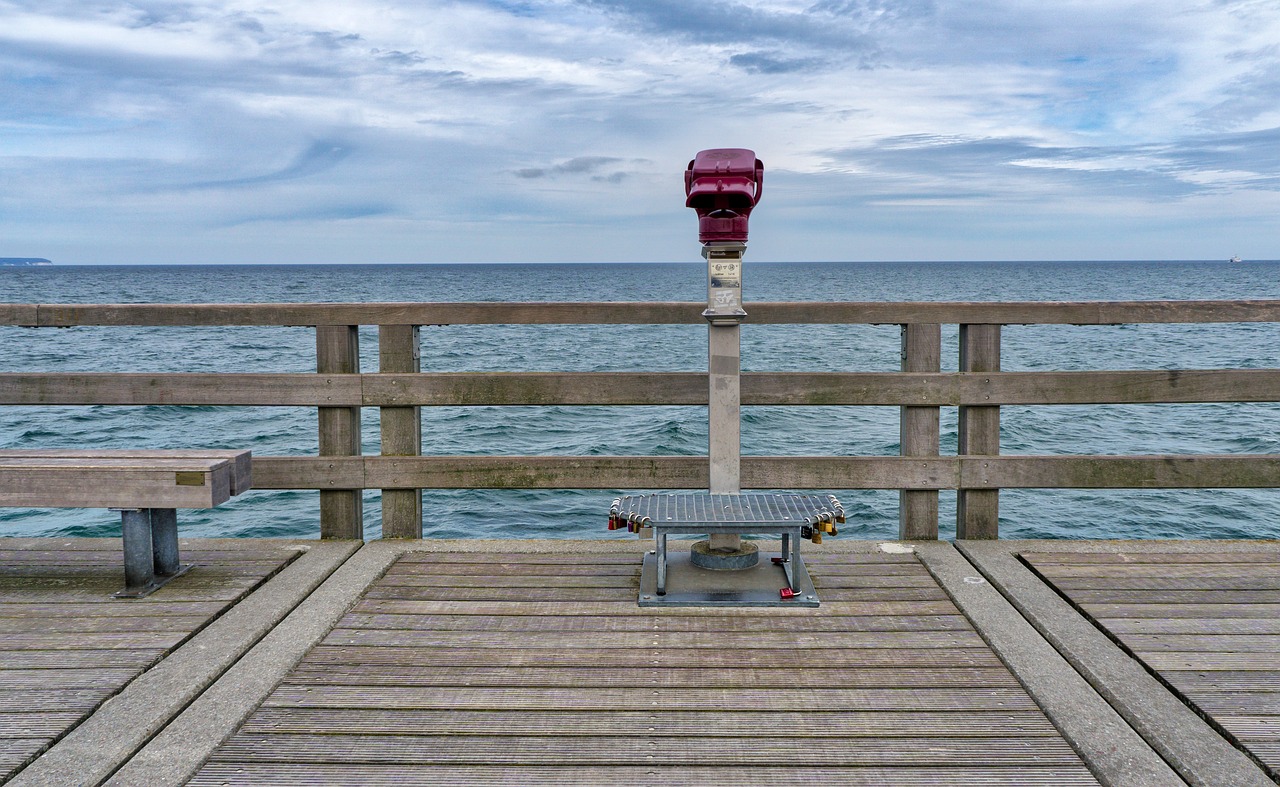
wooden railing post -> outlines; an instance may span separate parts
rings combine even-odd
[[[998,489],[968,489],[961,487],[957,493],[957,526],[956,537],[960,539],[998,539]],[[959,411],[958,436],[958,455],[998,455],[1000,439],[1000,406],[960,406]],[[997,324],[969,324],[960,326],[959,371],[972,373],[997,372],[1000,368],[1000,348],[1001,326]]]
[[[357,456],[361,454],[360,406],[352,407],[318,407],[319,455],[324,456]],[[321,538],[363,539],[362,489],[327,490],[320,491]],[[359,351],[358,326],[348,325],[326,326],[316,326],[317,372],[321,374],[359,374]]]
[[[385,456],[417,456],[421,454],[421,433],[420,406],[404,407],[380,407],[381,454]],[[382,538],[422,538],[422,489],[382,489]],[[385,373],[420,373],[420,360],[419,327],[410,325],[379,325],[379,371]]]
[[[900,411],[900,452],[902,456],[938,456],[940,452],[940,407],[901,406]],[[904,540],[937,540],[938,534],[939,494],[937,490],[900,490],[900,508],[899,539]],[[905,324],[901,326],[901,371],[906,372],[941,372],[941,325],[934,323],[922,324]]]

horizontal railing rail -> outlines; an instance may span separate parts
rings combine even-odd
[[[703,303],[483,303],[155,304],[0,304],[0,325],[32,327],[117,326],[310,326],[316,333],[316,373],[0,372],[0,406],[149,405],[318,407],[319,456],[255,456],[254,486],[263,489],[321,489],[321,536],[362,537],[361,489],[383,489],[384,536],[420,536],[422,488],[699,489],[710,483],[707,456],[560,456],[422,455],[419,408],[443,406],[708,406],[706,372],[420,372],[419,325],[704,324]],[[901,494],[900,538],[937,538],[937,490],[957,489],[957,535],[991,539],[998,535],[998,490],[1012,488],[1280,488],[1280,455],[1000,455],[999,418],[1001,406],[1249,402],[1280,402],[1280,369],[1212,369],[1001,372],[1001,325],[1280,322],[1280,300],[1231,301],[823,303],[747,303],[748,324],[897,324],[902,330],[902,372],[750,372],[740,375],[743,406],[900,406],[901,456],[742,456],[743,489],[897,489]],[[362,455],[359,418],[363,407],[380,408],[381,455]],[[958,455],[940,456],[940,407],[960,408]],[[378,326],[379,372],[360,372],[358,326]],[[960,325],[959,372],[941,372],[942,324]]]
[[[0,325],[39,327],[102,326],[253,326],[518,324],[705,324],[703,302],[467,302],[463,303],[295,303],[229,304],[0,304]],[[1280,322],[1280,300],[1186,301],[1153,300],[1111,302],[748,302],[746,324],[1051,324],[1110,325],[1140,323]]]
[[[402,407],[406,406],[707,405],[706,373],[680,372],[463,372],[451,373],[317,375],[311,374],[165,373],[0,373],[0,405],[169,405]],[[1186,370],[948,373],[870,372],[837,373],[745,372],[740,376],[743,405],[947,406],[1263,402],[1280,400],[1280,369],[1241,370]]]

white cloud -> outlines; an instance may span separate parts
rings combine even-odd
[[[0,194],[7,229],[28,248],[83,226],[88,214],[132,231],[134,259],[168,243],[162,235],[196,239],[209,260],[254,247],[235,235],[249,232],[277,260],[281,249],[314,247],[305,234],[325,224],[327,261],[369,259],[370,248],[421,249],[421,259],[585,258],[660,259],[689,256],[694,225],[682,206],[680,169],[699,148],[734,144],[757,149],[769,169],[766,202],[752,224],[776,234],[752,242],[775,258],[866,257],[865,239],[900,235],[896,256],[966,256],[977,242],[948,219],[961,210],[987,229],[985,257],[1004,257],[1002,242],[1027,250],[1031,241],[1007,228],[1020,216],[1043,231],[1039,258],[1055,257],[1064,233],[1044,216],[1088,217],[1100,237],[1114,237],[1094,206],[1104,203],[1135,217],[1187,235],[1183,246],[1212,234],[1185,207],[1230,199],[1237,233],[1243,220],[1276,257],[1277,214],[1261,209],[1280,188],[1280,161],[1271,152],[1280,122],[1280,7],[1263,0],[1229,2],[980,0],[963,6],[919,0],[708,0],[697,5],[671,0],[329,0],[271,3],[147,0],[113,6],[0,1],[0,178],[26,187]],[[114,261],[123,245],[96,246],[90,231],[65,261]],[[339,161],[316,155],[326,144],[347,151]],[[602,231],[626,243],[588,243]],[[248,228],[278,227],[268,240]]]

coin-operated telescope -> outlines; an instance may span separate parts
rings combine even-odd
[[[751,150],[728,148],[700,151],[689,164],[685,173],[686,205],[696,210],[699,218],[699,239],[703,244],[728,242],[743,243],[747,242],[749,214],[761,198],[764,172],[763,164]]]
[[[702,254],[708,263],[708,307],[702,314],[713,326],[736,326],[747,316],[742,307],[742,258],[746,248],[749,215],[762,196],[763,164],[750,149],[725,148],[700,151],[685,171],[686,204],[697,212],[699,219],[699,240],[703,245]]]

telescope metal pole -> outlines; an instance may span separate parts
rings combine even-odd
[[[709,493],[714,494],[735,494],[740,492],[740,322],[745,316],[742,306],[742,259],[746,246],[742,243],[705,244],[702,252],[708,263],[708,309],[703,313],[709,322],[708,348],[709,390]],[[737,534],[714,533],[709,535],[709,547],[712,551],[737,552],[741,550],[741,536]]]

